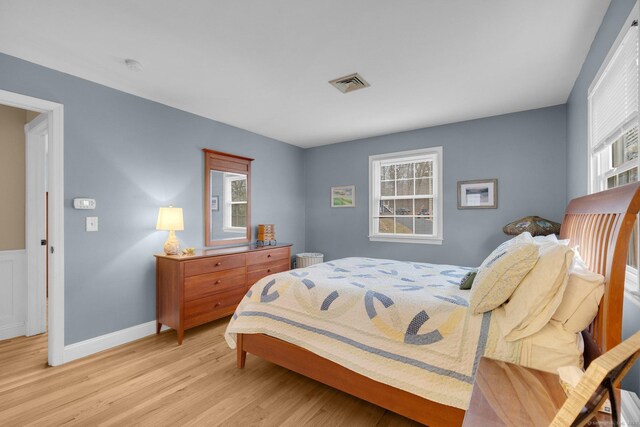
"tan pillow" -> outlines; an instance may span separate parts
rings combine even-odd
[[[601,299],[604,293],[604,278],[601,274],[594,273],[589,270],[581,259],[577,256],[570,271],[567,287],[560,305],[552,317],[556,321],[560,322],[567,331],[575,333],[580,332],[589,326],[598,313],[598,307]]]
[[[469,308],[476,314],[492,310],[505,302],[511,295],[521,281],[534,266],[539,256],[538,246],[534,243],[530,233],[524,233],[498,246],[480,266],[472,287],[469,300]]]
[[[541,329],[548,323],[560,304],[568,281],[568,272],[573,260],[574,252],[570,247],[560,244],[540,248],[541,254],[535,266],[523,280],[513,293],[509,301],[505,306],[505,318],[501,327],[507,341],[514,341],[532,335]]]

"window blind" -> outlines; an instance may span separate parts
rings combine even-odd
[[[589,99],[591,110],[591,137],[592,153],[602,150],[628,131],[638,126],[638,53],[639,47],[637,22],[633,23],[606,68],[589,94]]]

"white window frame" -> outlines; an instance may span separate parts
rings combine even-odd
[[[443,240],[443,146],[422,149],[376,155],[369,156],[369,240],[377,242],[393,242],[441,245]],[[426,198],[433,198],[434,213],[433,217],[434,227],[434,235],[430,236],[379,233],[376,228],[376,222],[375,218],[378,214],[380,197],[380,190],[379,167],[381,163],[401,163],[405,161],[415,162],[423,159],[433,161],[433,195]],[[421,199],[425,196],[417,196]]]
[[[627,19],[601,66],[599,70],[596,74],[588,90],[588,145],[587,154],[588,176],[588,190],[589,194],[601,191],[606,187],[607,179],[611,176],[619,174],[637,166],[640,174],[640,157],[635,160],[629,161],[615,168],[611,168],[604,175],[598,174],[598,170],[594,170],[594,166],[601,169],[606,161],[610,166],[611,162],[610,154],[601,157],[598,166],[595,165],[594,157],[592,128],[591,124],[592,116],[591,94],[600,81],[603,75],[606,71],[617,50],[624,39],[634,20],[639,20],[640,16],[640,10],[637,2]],[[636,304],[640,305],[640,289],[639,270],[627,265],[625,277],[625,292]]]
[[[231,173],[225,173],[223,178],[224,182],[223,192],[224,210],[223,232],[246,232],[246,227],[236,227],[232,225],[232,206],[238,204],[247,204],[247,201],[241,202],[232,202],[232,193],[231,186],[232,182],[240,180],[247,180],[246,175]]]

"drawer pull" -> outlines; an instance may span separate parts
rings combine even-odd
[[[218,302],[214,305],[214,308],[216,308],[220,306],[221,304],[222,303]]]
[[[271,271],[271,269],[268,269],[267,272],[270,273]]]
[[[214,285],[217,285],[221,283],[220,279],[219,281],[218,279],[215,283],[214,281]]]
[[[214,265],[217,267],[221,265],[221,262],[218,262]]]
[[[272,254],[268,254],[267,257],[268,258],[272,257]]]

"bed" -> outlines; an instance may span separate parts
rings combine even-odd
[[[525,341],[507,342],[499,339],[500,334],[490,312],[474,316],[466,308],[468,301],[456,285],[468,269],[464,267],[360,258],[348,258],[304,269],[269,276],[254,285],[236,311],[225,334],[230,346],[237,348],[238,367],[244,367],[247,352],[430,426],[458,425],[462,423],[478,361],[482,355],[517,363],[522,360]],[[604,275],[605,291],[595,322],[581,334],[586,365],[594,357],[621,341],[622,305],[628,243],[640,204],[640,183],[572,200],[567,209],[559,237],[577,246],[589,269]]]

